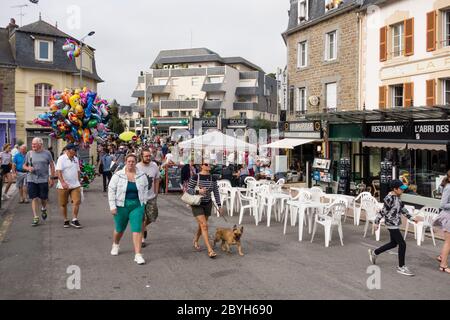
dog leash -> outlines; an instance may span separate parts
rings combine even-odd
[[[213,200],[212,202],[215,208],[219,213],[219,214],[225,221],[225,222],[229,223],[228,222],[224,215],[222,214],[220,214],[220,210],[219,209]]]

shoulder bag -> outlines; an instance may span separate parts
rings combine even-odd
[[[182,201],[187,204],[192,206],[196,206],[200,205],[202,197],[201,195],[192,195],[187,192],[184,192],[183,196],[181,198]],[[196,188],[195,189],[196,191],[199,187],[199,185],[200,175],[198,175],[197,184]]]

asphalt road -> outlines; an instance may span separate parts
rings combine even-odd
[[[81,209],[80,220],[84,227],[80,230],[63,228],[63,222],[57,210],[55,189],[51,193],[49,219],[39,227],[31,228],[31,205],[12,204],[7,212],[2,214],[0,226],[4,231],[0,236],[0,299],[193,299],[197,300],[250,299],[260,300],[275,299],[448,299],[450,276],[438,271],[438,264],[433,258],[438,254],[442,242],[438,241],[438,246],[434,248],[429,238],[423,247],[417,247],[412,235],[407,239],[407,265],[416,273],[416,277],[409,278],[396,273],[397,257],[395,252],[386,253],[377,259],[381,271],[380,289],[367,289],[369,263],[366,249],[380,245],[388,240],[388,231],[383,229],[381,242],[377,243],[373,237],[363,238],[363,226],[354,227],[350,218],[344,225],[344,247],[340,245],[336,229],[329,249],[324,247],[323,231],[319,228],[313,244],[305,228],[303,243],[298,242],[297,228],[289,227],[286,236],[282,232],[282,224],[274,222],[270,228],[263,224],[255,226],[251,217],[246,216],[244,220],[243,250],[246,255],[241,258],[233,247],[233,255],[228,255],[217,249],[218,257],[214,260],[207,257],[207,251],[196,252],[191,245],[196,225],[189,209],[180,200],[180,195],[160,195],[159,200],[160,218],[151,228],[147,247],[143,251],[147,264],[139,267],[133,260],[134,256],[129,228],[121,244],[121,254],[115,257],[110,255],[113,222],[107,206],[106,193],[101,192],[99,178],[85,194],[86,200]],[[228,222],[214,216],[211,221],[211,235],[216,227],[230,227],[237,222],[237,216],[227,218]],[[80,271],[80,289],[70,289],[74,275],[71,266]]]

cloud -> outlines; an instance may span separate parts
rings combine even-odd
[[[241,56],[263,68],[268,73],[275,72],[277,67],[283,67],[286,63],[286,50],[281,34],[286,28],[288,20],[287,11],[289,7],[289,0],[127,0],[61,0],[57,1],[40,0],[38,5],[31,4],[24,10],[23,25],[36,21],[41,11],[43,20],[53,24],[57,21],[60,29],[76,38],[80,38],[92,30],[97,31],[95,35],[86,39],[87,43],[96,49],[96,62],[99,75],[105,80],[105,84],[100,84],[98,90],[101,95],[108,99],[116,98],[119,103],[125,105],[135,101],[131,94],[136,85],[139,72],[148,70],[159,52],[165,49],[191,48],[191,34],[193,47],[207,47],[222,56]],[[14,0],[2,0],[0,15],[0,22],[6,26],[10,18],[14,16],[19,23],[18,8],[9,8],[18,2]],[[68,26],[69,15],[66,9],[74,5],[79,6],[81,14],[80,29],[71,30]]]

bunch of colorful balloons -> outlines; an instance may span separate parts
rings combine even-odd
[[[81,179],[81,183],[82,187],[87,189],[92,181],[94,180],[95,176],[95,166],[90,164],[80,162],[80,169],[81,173],[80,175]]]
[[[57,139],[62,139],[67,142],[79,145],[83,148],[87,148],[92,144],[95,139],[103,141],[107,136],[109,129],[106,127],[110,117],[109,105],[107,101],[99,98],[96,93],[86,88],[82,90],[76,90],[73,92],[67,88],[62,92],[52,91],[49,101],[50,111],[40,114],[34,123],[46,127],[51,127],[53,131],[50,136]]]
[[[81,53],[81,49],[78,43],[75,41],[71,39],[66,39],[66,41],[62,48],[64,50],[63,51],[67,52],[67,55],[70,60],[73,60],[74,57],[79,57]]]

